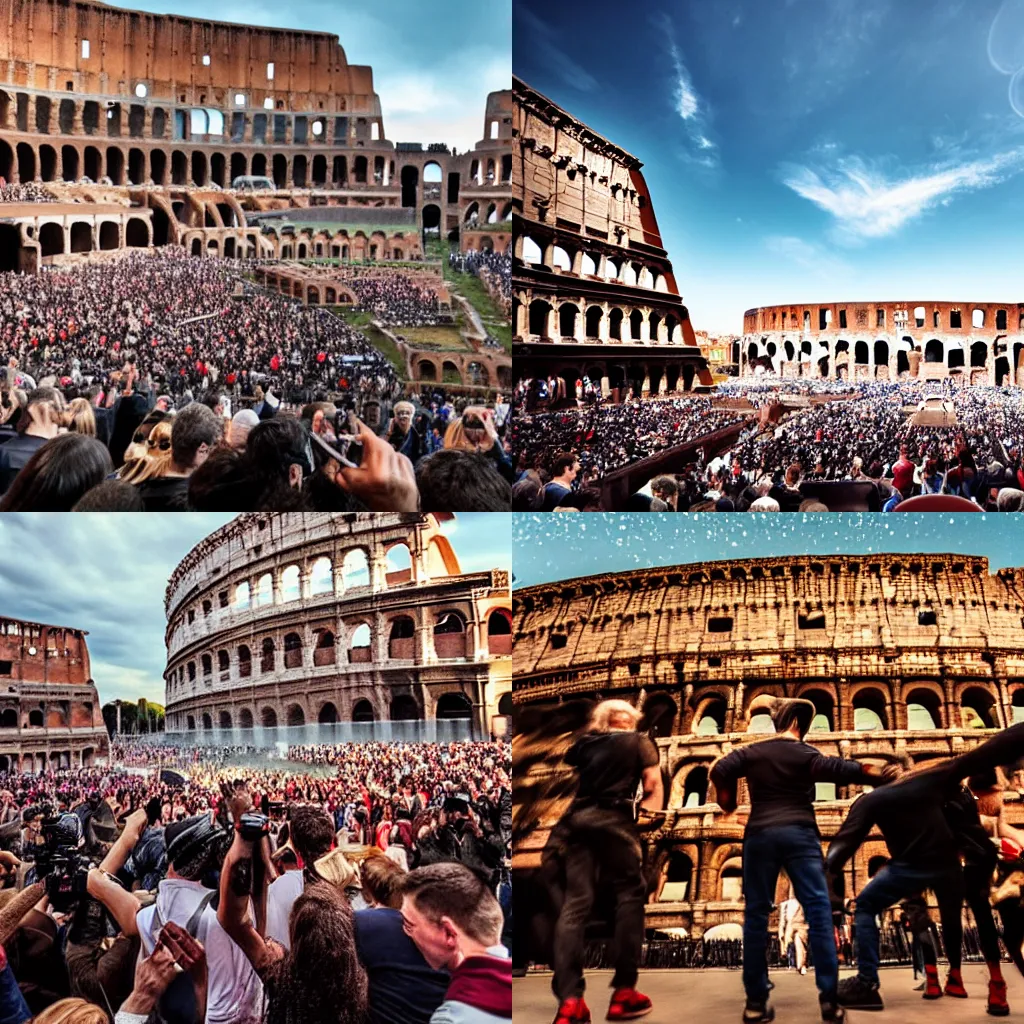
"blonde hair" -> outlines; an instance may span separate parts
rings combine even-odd
[[[400,409],[405,410],[411,415],[415,413],[415,407],[411,401],[401,400],[394,404],[392,411],[393,415],[397,415]]]
[[[593,710],[590,724],[593,731],[602,732],[612,732],[611,719],[620,715],[628,716],[632,723],[631,728],[635,729],[642,716],[640,712],[625,700],[612,699],[600,702]]]
[[[52,1004],[32,1019],[32,1024],[109,1024],[109,1018],[106,1012],[97,1005],[80,998],[67,998]]]
[[[351,886],[360,886],[360,874],[358,868],[348,860],[341,850],[335,849],[317,860],[314,865],[317,872],[323,879],[342,891]]]
[[[96,437],[96,424],[95,415],[91,405],[87,399],[79,397],[71,401],[66,414],[68,429],[72,432],[92,437]]]
[[[120,478],[125,483],[138,484],[144,481],[164,476],[172,461],[172,451],[170,444],[173,420],[167,419],[153,425],[145,443],[145,453],[124,470]],[[163,442],[167,442],[168,447],[162,450],[158,447]]]

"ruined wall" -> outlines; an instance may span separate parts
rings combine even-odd
[[[767,363],[781,376],[842,377],[849,379],[894,379],[910,376],[909,352],[916,347],[923,353],[918,378],[939,379],[954,374],[978,384],[1020,383],[1024,377],[1019,371],[1024,350],[1024,303],[936,302],[913,301],[783,305],[754,308],[744,313],[744,333],[740,348],[742,373],[752,373],[755,366]]]
[[[917,762],[958,753],[1024,715],[1024,652],[1019,641],[1024,602],[1024,569],[1005,569],[992,574],[984,557],[901,555],[772,558],[678,566],[572,580],[523,589],[514,594],[514,703],[522,708],[622,696],[643,709],[661,754],[666,797],[665,823],[648,838],[647,856],[652,868],[648,910],[649,927],[682,926],[698,935],[713,924],[740,919],[743,905],[732,889],[748,795],[741,783],[739,820],[722,821],[717,805],[710,801],[708,773],[713,761],[767,726],[756,715],[748,731],[747,709],[758,694],[799,696],[813,701],[818,712],[809,740],[827,754],[890,761],[908,754]],[[819,792],[816,811],[824,840],[835,834],[859,786]],[[868,880],[871,859],[885,851],[876,835],[847,869],[847,892],[854,895]],[[1020,802],[1009,806],[1012,821],[1024,820]]]
[[[659,230],[639,160],[604,138],[519,80],[514,78],[513,301],[513,332],[525,355],[538,355],[551,343],[631,346],[622,358],[645,358],[649,364],[659,357],[678,360],[679,352],[667,346],[693,347],[692,356],[704,366]],[[643,379],[650,374],[639,364],[621,374],[622,378]],[[597,376],[617,387],[607,366]],[[565,353],[549,348],[545,353],[549,359],[565,358]]]

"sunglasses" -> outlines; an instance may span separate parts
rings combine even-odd
[[[148,447],[152,449],[158,448],[161,451],[167,451],[171,449],[171,442],[169,439],[165,439],[158,442],[150,438],[147,442]]]

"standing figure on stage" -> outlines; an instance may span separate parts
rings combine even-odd
[[[768,1003],[769,983],[767,965],[768,923],[780,871],[784,868],[805,914],[823,1021],[843,1021],[844,1014],[837,1001],[838,963],[832,923],[831,904],[813,802],[817,782],[879,784],[883,779],[879,769],[855,761],[828,757],[804,741],[817,710],[809,700],[777,698],[765,695],[752,700],[747,716],[768,709],[777,734],[739,747],[714,764],[710,776],[717,792],[717,802],[727,814],[737,807],[737,781],[745,776],[750,794],[751,811],[745,829],[743,848],[743,887],[745,903],[743,931],[743,978],[746,995],[743,1024],[772,1021],[775,1011]]]
[[[595,706],[587,732],[568,750],[564,761],[577,770],[579,783],[572,805],[553,832],[545,857],[558,856],[565,879],[565,897],[554,932],[553,990],[560,1004],[554,1024],[590,1024],[591,1014],[584,1000],[584,932],[595,902],[599,877],[602,891],[610,891],[615,896],[615,974],[612,981],[613,992],[607,1018],[611,1021],[633,1020],[652,1011],[651,999],[635,990],[643,939],[646,886],[642,869],[642,850],[634,820],[634,804],[638,788],[642,785],[641,809],[660,812],[663,802],[663,786],[657,749],[650,739],[636,731],[641,714],[624,700],[607,700]]]

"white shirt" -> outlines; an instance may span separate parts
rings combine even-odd
[[[289,920],[292,907],[304,890],[303,874],[301,870],[287,871],[272,882],[268,889],[267,906],[267,936],[281,943],[285,949],[290,949],[289,932]]]
[[[208,996],[205,1024],[257,1024],[262,1020],[263,986],[242,950],[221,927],[215,910],[208,904],[199,922],[196,938],[204,945],[208,967]],[[156,904],[141,910],[136,918],[142,945],[139,956],[140,960],[151,955],[155,946],[154,921],[155,911],[158,907],[163,922],[173,921],[184,928],[203,899],[210,891],[197,882],[168,878],[160,882]]]

